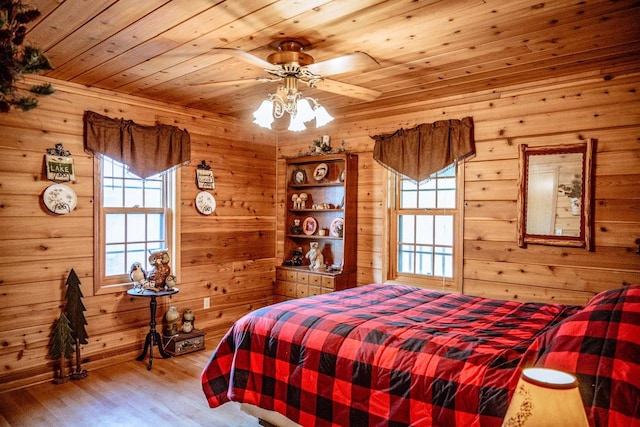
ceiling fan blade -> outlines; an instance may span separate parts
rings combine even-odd
[[[205,86],[209,87],[230,86],[237,86],[241,85],[257,83],[262,82],[277,81],[281,79],[273,79],[258,77],[259,78],[245,79],[232,80],[220,81],[213,81],[211,82],[193,83],[188,86]]]
[[[363,52],[354,52],[354,53],[315,63],[306,66],[307,69],[314,74],[322,76],[326,76],[367,69],[379,67],[380,64],[371,56]]]
[[[327,79],[322,79],[313,86],[318,89],[337,94],[360,99],[367,101],[372,101],[382,94],[381,92],[363,87]]]
[[[264,69],[276,69],[278,67],[252,54],[242,50],[233,48],[215,48],[211,51],[227,54],[231,56],[234,56],[248,63]]]

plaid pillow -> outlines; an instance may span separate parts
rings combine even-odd
[[[595,426],[640,426],[640,285],[635,285],[603,292],[595,296],[585,308],[562,322],[540,337],[534,345],[538,352],[535,365],[552,368],[575,374],[579,380],[581,393],[590,425]]]

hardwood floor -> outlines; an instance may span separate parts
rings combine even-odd
[[[14,391],[0,394],[0,427],[8,426],[95,427],[126,426],[180,427],[187,426],[240,427],[259,426],[258,420],[240,410],[236,403],[228,403],[217,409],[209,408],[200,385],[200,374],[215,347],[208,339],[204,350],[164,360],[155,351],[152,370],[148,372],[146,362],[132,361],[91,371],[86,379],[56,385],[49,382]]]

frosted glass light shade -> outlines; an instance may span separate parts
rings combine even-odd
[[[271,125],[274,121],[273,112],[273,102],[269,100],[264,100],[261,104],[257,110],[253,114],[254,118],[254,122],[260,126],[266,128],[271,129]]]
[[[316,127],[318,128],[334,120],[334,119],[327,111],[323,106],[319,106],[315,109]]]
[[[517,385],[516,390],[509,405],[502,427],[588,427],[588,424],[576,377],[560,371],[544,368],[528,368],[523,370],[522,375]]]
[[[303,131],[307,128],[306,127],[303,122],[298,115],[291,115],[291,118],[290,123],[288,129],[290,131]]]
[[[269,129],[276,118],[281,118],[285,112],[290,114],[290,123],[288,129],[290,131],[303,131],[307,129],[304,123],[316,119],[316,127],[320,127],[332,121],[333,117],[315,99],[302,97],[301,92],[294,95],[287,95],[286,98],[278,94],[270,94],[268,99],[262,102],[258,108],[253,114],[254,118],[254,123]],[[313,101],[314,107],[310,106]]]
[[[308,100],[304,98],[302,98],[297,101],[297,105],[296,107],[297,111],[296,116],[303,122],[307,122],[314,119],[315,115]]]

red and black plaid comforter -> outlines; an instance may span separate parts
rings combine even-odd
[[[374,284],[329,294],[285,302],[258,310],[240,319],[224,337],[202,374],[203,388],[211,408],[230,400],[248,403],[279,412],[304,426],[500,426],[507,407],[509,393],[517,383],[521,358],[539,335],[580,308],[571,306],[497,301],[464,295],[443,293],[405,286]]]

